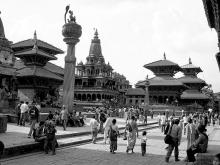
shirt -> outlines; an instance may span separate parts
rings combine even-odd
[[[68,111],[66,109],[64,110],[65,109],[61,110],[60,114],[61,116],[61,120],[67,120],[68,118]]]
[[[141,143],[146,143],[147,139],[146,135],[144,136],[142,136],[141,141]]]
[[[170,136],[171,136],[176,139],[178,139],[179,143],[181,140],[182,132],[180,126],[179,126],[175,124],[172,125],[172,131],[171,129]]]
[[[161,124],[165,124],[166,119],[165,115],[162,115],[161,118]]]
[[[94,129],[98,128],[99,124],[98,124],[97,120],[95,120],[94,118],[90,120],[90,123],[91,129]]]
[[[108,117],[106,121],[103,126],[104,128],[104,129],[108,130],[110,125],[111,125],[112,121],[112,118]]]
[[[183,118],[183,122],[186,123],[187,123],[187,117],[184,116]]]
[[[24,113],[28,111],[28,105],[25,103],[23,103],[20,108],[21,109],[21,113]]]

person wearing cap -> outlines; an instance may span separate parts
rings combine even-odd
[[[197,153],[203,153],[207,152],[208,142],[208,137],[206,133],[206,129],[204,125],[199,125],[197,129],[198,129],[199,135],[198,139],[195,140],[195,141],[187,151],[188,162],[195,162],[195,160],[196,160],[194,155]]]

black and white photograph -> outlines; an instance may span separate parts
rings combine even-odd
[[[220,0],[214,0],[47,0],[5,0],[0,2],[0,165],[168,165],[220,165]]]

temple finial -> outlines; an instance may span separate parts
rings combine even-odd
[[[164,51],[164,55],[162,56],[164,56],[164,60],[166,60],[166,55]]]
[[[148,75],[147,73],[146,80],[149,80]]]
[[[38,49],[37,44],[37,36],[36,31],[35,29],[34,36],[34,45],[33,49]]]
[[[94,34],[94,38],[98,38],[98,32],[97,28],[94,28],[95,32]]]
[[[37,39],[36,29],[34,32],[34,40],[38,40]]]
[[[192,64],[191,58],[189,56],[189,64]]]

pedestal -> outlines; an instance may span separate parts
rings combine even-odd
[[[0,115],[0,133],[5,133],[7,129],[7,116],[5,115]]]

